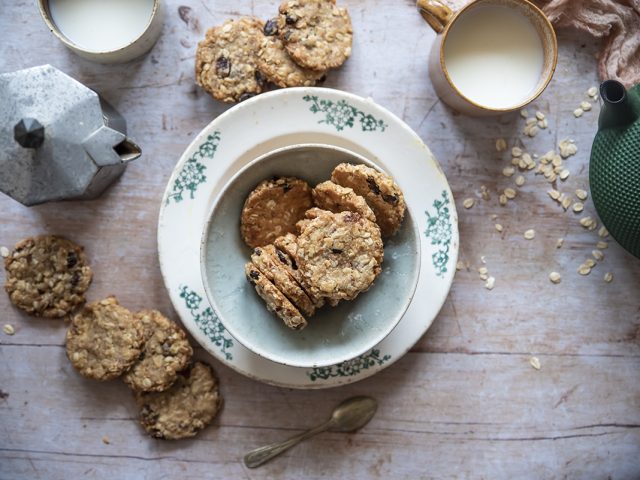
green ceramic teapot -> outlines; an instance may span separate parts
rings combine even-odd
[[[640,84],[626,90],[622,84],[613,80],[607,80],[600,85],[600,94],[603,104],[599,118],[598,129],[592,148],[590,161],[589,178],[592,198],[600,219],[615,240],[633,255],[640,258]]]

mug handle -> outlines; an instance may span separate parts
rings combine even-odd
[[[423,18],[432,28],[437,33],[442,32],[453,16],[453,11],[445,4],[439,0],[417,0],[416,5]]]

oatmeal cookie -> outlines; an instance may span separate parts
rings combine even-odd
[[[305,181],[292,177],[275,177],[275,178],[261,182],[249,195],[245,201],[241,216],[241,235],[246,244],[253,248],[263,246],[271,243],[278,237],[287,233],[295,232],[295,225],[297,221],[304,217],[305,211],[312,207],[311,189]]]
[[[254,266],[272,282],[276,288],[282,292],[296,308],[306,316],[311,316],[315,313],[315,308],[311,300],[295,280],[289,273],[286,267],[286,258],[283,258],[283,252],[279,251],[272,244],[267,246],[255,248],[251,257]]]
[[[129,387],[136,391],[162,391],[171,386],[177,377],[177,373],[185,368],[191,359],[193,352],[185,333],[176,323],[170,320],[156,310],[144,310],[136,314],[142,324],[145,339],[140,358],[129,371],[124,374],[123,380]]]
[[[363,197],[357,194],[350,188],[341,186],[331,181],[326,181],[319,184],[312,190],[312,194],[315,205],[322,209],[337,213],[344,211],[349,211],[356,212],[371,221],[376,222],[375,215]]]
[[[379,227],[356,212],[348,212],[322,214],[308,222],[297,239],[296,261],[302,273],[305,286],[315,295],[334,300],[351,300],[360,293],[368,290],[380,272],[383,258],[383,247]]]
[[[266,22],[263,32],[265,36],[262,41],[258,54],[257,61],[258,68],[267,80],[281,87],[312,86],[327,73],[321,70],[313,70],[302,67],[295,63],[286,50],[282,41],[278,36],[278,30],[276,18]]]
[[[337,7],[334,0],[287,0],[279,6],[278,24],[279,34],[285,45],[287,51],[294,61],[303,67],[315,70],[325,70],[338,67],[344,63],[351,54],[353,33],[350,17],[346,9]]]
[[[228,103],[242,101],[263,91],[265,81],[257,66],[257,54],[263,38],[262,30],[264,25],[261,20],[251,17],[242,17],[237,20],[228,20],[221,25],[208,30],[203,41],[199,42],[196,54],[196,83],[201,86],[216,99]]]
[[[74,316],[66,335],[66,351],[69,359],[74,368],[86,377],[98,380],[109,380],[120,376],[139,358],[144,340],[144,333],[141,321],[127,309],[119,305],[115,297],[109,297],[103,300],[87,305],[83,310]]]
[[[151,437],[171,440],[192,437],[212,422],[218,413],[222,405],[222,397],[219,391],[218,382],[211,367],[203,362],[195,362],[192,367],[178,374],[175,382],[169,389],[162,392],[135,392],[136,400],[140,408],[140,423]]]
[[[253,263],[250,262],[245,265],[245,274],[247,279],[255,288],[257,293],[265,302],[268,310],[276,314],[285,324],[288,327],[295,330],[300,330],[306,326],[307,322],[300,312],[274,285],[266,276],[262,274],[259,270]]]
[[[364,165],[355,165],[344,163],[337,166],[332,173],[331,180],[336,184],[353,189],[355,193],[362,196],[373,211],[384,237],[389,237],[394,235],[400,227],[404,218],[406,206],[403,194],[399,187],[390,176]]]
[[[92,281],[92,271],[88,264],[83,248],[62,237],[49,235],[26,238],[18,243],[4,262],[6,273],[5,289],[14,305],[30,314],[52,318],[62,317],[68,314],[77,306],[85,302],[85,293]]]

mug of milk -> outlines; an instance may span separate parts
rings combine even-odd
[[[39,0],[39,6],[42,17],[53,34],[67,47],[82,57],[102,63],[126,62],[142,55],[151,49],[160,35],[163,25],[163,8],[160,0]]]
[[[437,33],[429,59],[429,74],[437,94],[446,103],[458,111],[472,115],[496,115],[520,109],[539,96],[551,80],[557,63],[557,41],[553,27],[542,11],[526,0],[474,0],[455,13],[442,2],[437,0],[417,0],[417,6],[422,16]]]

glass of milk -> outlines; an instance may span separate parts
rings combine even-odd
[[[47,26],[66,46],[81,56],[102,63],[124,62],[143,55],[154,45],[162,30],[163,18],[163,10],[160,0],[39,0],[40,11]]]
[[[475,0],[454,14],[443,2],[435,0],[417,0],[418,9],[424,18],[438,34],[433,45],[429,61],[429,72],[436,92],[443,101],[459,111],[472,115],[495,115],[521,109],[540,95],[552,78],[557,60],[557,44],[554,29],[542,11],[526,0]]]

